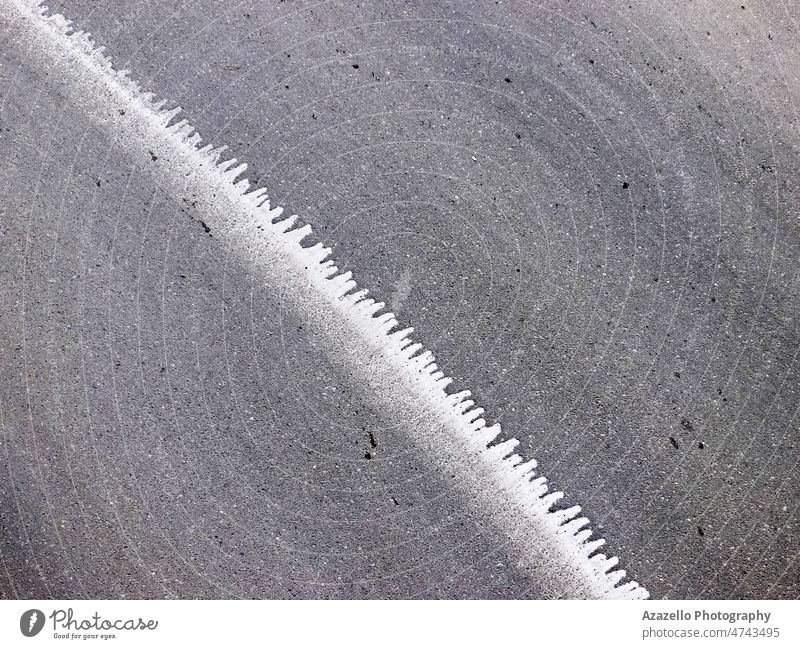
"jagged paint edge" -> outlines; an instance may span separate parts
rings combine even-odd
[[[366,335],[375,337],[390,356],[438,401],[438,405],[457,421],[471,447],[487,462],[493,464],[504,485],[532,509],[557,540],[566,544],[575,557],[584,561],[584,576],[595,580],[595,596],[623,599],[644,599],[650,596],[647,590],[635,581],[622,582],[626,575],[625,570],[615,568],[620,560],[598,552],[605,539],[593,539],[588,517],[579,517],[580,505],[564,509],[552,509],[564,496],[563,492],[551,492],[544,476],[536,475],[537,462],[533,459],[525,460],[514,451],[520,442],[513,438],[493,445],[500,433],[500,424],[488,425],[482,415],[485,411],[474,403],[468,390],[448,394],[446,389],[453,381],[438,368],[433,354],[411,338],[413,328],[397,329],[400,325],[393,313],[384,311],[385,304],[367,297],[368,289],[358,289],[350,271],[340,273],[331,256],[331,249],[320,242],[302,246],[312,233],[311,225],[297,225],[298,216],[294,215],[282,218],[283,208],[270,206],[265,188],[253,189],[249,180],[240,177],[248,167],[234,159],[220,160],[227,146],[201,145],[202,138],[186,119],[175,121],[181,108],[166,109],[167,100],[156,100],[153,93],[143,91],[139,84],[128,76],[128,70],[115,70],[110,59],[85,30],[72,30],[72,22],[60,14],[52,14],[40,0],[12,0],[16,5],[25,7],[32,17],[38,17],[64,38],[67,45],[109,74],[109,83],[115,83],[145,110],[151,111],[163,128],[165,136],[206,164],[211,163],[233,195],[243,202],[249,214],[260,217],[257,227],[278,238],[288,251],[308,262],[307,273],[312,281],[326,292],[328,298],[342,304],[347,315]]]

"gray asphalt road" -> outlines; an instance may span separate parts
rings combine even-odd
[[[179,105],[202,134],[250,165],[248,176],[268,187],[273,202],[301,215],[333,249],[337,258],[417,332],[459,386],[467,387],[572,503],[579,503],[625,568],[656,597],[797,597],[800,593],[798,508],[798,153],[797,8],[780,2],[710,3],[491,2],[192,2],[66,2],[50,5],[93,34],[115,62],[159,96]],[[466,506],[457,482],[436,470],[393,423],[316,349],[283,303],[193,212],[192,198],[165,192],[147,168],[133,162],[113,133],[89,124],[81,105],[65,101],[18,47],[7,23],[0,26],[0,597],[538,597],[548,590],[520,569],[501,538]]]

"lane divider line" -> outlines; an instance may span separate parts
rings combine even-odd
[[[127,71],[118,71],[86,32],[72,30],[70,21],[33,0],[0,0],[6,9],[0,19],[24,62],[46,72],[48,85],[86,114],[88,119],[112,138],[166,190],[191,199],[215,238],[250,262],[276,298],[308,326],[311,345],[346,372],[356,388],[371,396],[391,421],[401,423],[412,441],[445,476],[451,476],[458,491],[482,522],[492,528],[518,569],[526,572],[535,583],[532,590],[542,597],[644,599],[650,594],[635,581],[625,581],[626,571],[617,568],[618,559],[598,552],[605,540],[593,538],[588,519],[579,515],[581,507],[555,508],[564,493],[550,491],[546,478],[536,473],[536,460],[524,460],[515,450],[519,443],[515,438],[498,443],[500,424],[489,425],[468,391],[447,392],[452,380],[439,369],[433,354],[411,338],[412,328],[401,329],[396,317],[356,285],[351,272],[340,272],[328,248],[319,242],[311,243],[312,226],[299,223],[297,215],[284,216],[282,207],[271,207],[265,189],[256,189],[242,176],[248,165],[221,158],[226,148],[204,145],[194,128],[163,100],[158,101],[127,76]]]

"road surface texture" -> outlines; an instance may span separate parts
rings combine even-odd
[[[267,1],[255,2],[86,0],[51,3],[147,90],[177,107],[203,137],[249,165],[246,177],[267,189],[272,203],[310,223],[338,262],[415,331],[459,389],[467,388],[525,458],[534,458],[565,506],[579,504],[620,564],[656,598],[786,598],[800,596],[798,497],[798,298],[800,293],[798,7],[785,1],[611,2]],[[465,476],[431,460],[402,419],[326,354],[276,284],[265,281],[247,255],[236,254],[193,196],[165,188],[159,151],[137,158],[116,130],[88,118],[94,98],[70,91],[22,43],[4,6],[0,27],[0,598],[550,597],[563,577],[524,563],[490,510],[473,507]]]

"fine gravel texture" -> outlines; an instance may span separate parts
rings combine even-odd
[[[797,598],[800,594],[798,499],[798,314],[800,231],[798,212],[799,8],[784,2],[442,2],[249,2],[84,1],[48,4],[93,36],[119,68],[182,111],[201,134],[249,165],[248,177],[267,188],[272,202],[312,224],[318,238],[436,354],[441,369],[478,402],[572,505],[578,503],[624,568],[656,598]],[[548,596],[548,586],[526,569],[487,515],[471,508],[460,476],[444,471],[418,448],[404,427],[325,355],[273,285],[266,285],[248,262],[224,246],[191,197],[166,190],[153,170],[135,160],[112,130],[97,127],[15,43],[13,26],[0,14],[0,598],[393,597],[508,598]]]

